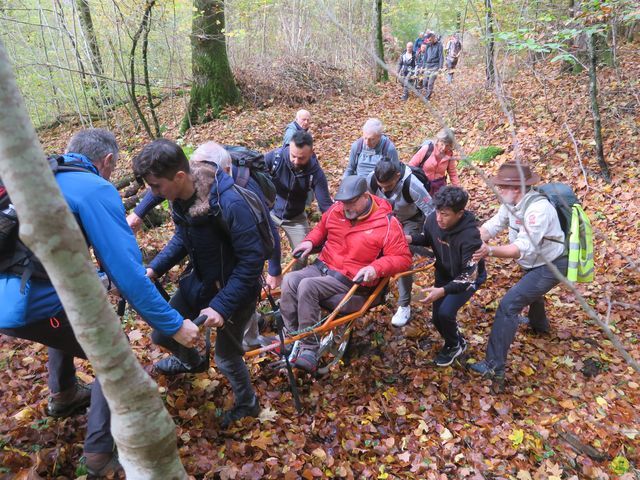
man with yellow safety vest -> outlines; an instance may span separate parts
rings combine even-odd
[[[544,295],[560,282],[544,261],[551,261],[562,274],[566,274],[568,261],[565,249],[565,236],[555,207],[546,196],[531,188],[541,179],[528,165],[508,162],[500,166],[498,174],[490,179],[497,188],[503,203],[496,214],[479,228],[484,243],[474,256],[476,262],[485,257],[514,258],[524,271],[524,275],[505,295],[498,306],[488,343],[485,359],[470,366],[471,370],[494,380],[494,387],[499,391],[503,390],[505,369],[508,352],[520,323],[528,323],[535,332],[546,333],[549,329],[549,321],[545,312]],[[508,227],[509,233],[509,245],[490,246],[486,243]],[[520,312],[529,305],[528,318],[522,317]]]

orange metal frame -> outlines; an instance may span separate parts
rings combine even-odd
[[[382,279],[367,299],[365,303],[358,311],[339,317],[338,316],[341,310],[356,292],[359,286],[356,284],[351,287],[337,307],[333,310],[322,324],[307,332],[304,332],[297,335],[285,338],[285,344],[289,344],[312,335],[317,335],[325,333],[339,326],[343,325],[352,321],[367,313],[371,305],[381,293],[391,280],[395,281],[402,277],[416,273],[424,272],[433,268],[434,262],[427,265],[401,273],[393,277],[387,277]],[[245,357],[253,357],[276,349],[280,347],[280,342],[270,345],[249,351],[245,353]],[[283,269],[283,274],[290,270],[296,262],[295,258]],[[275,290],[271,292],[274,296],[279,293],[279,290]],[[263,300],[267,295],[263,293]]]

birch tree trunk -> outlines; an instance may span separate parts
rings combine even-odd
[[[111,429],[128,479],[186,479],[187,475],[178,457],[174,423],[164,407],[155,383],[142,369],[129,346],[128,341],[97,277],[77,222],[70,212],[50,171],[20,93],[3,43],[0,41],[0,174],[20,217],[20,237],[43,263],[60,298],[77,339],[87,355],[101,384],[111,412]]]

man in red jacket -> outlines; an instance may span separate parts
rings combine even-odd
[[[364,287],[375,287],[377,279],[394,275],[408,269],[411,264],[411,255],[400,223],[392,214],[391,206],[386,200],[368,194],[366,178],[348,175],[343,181],[335,197],[336,203],[324,213],[320,222],[294,250],[294,254],[300,252],[303,259],[315,248],[322,248],[317,261],[303,269],[287,274],[283,279],[280,309],[287,331],[301,330],[314,324],[319,320],[321,302],[337,294],[345,294],[359,277]],[[318,339],[312,336],[301,341],[299,353],[292,362],[296,367],[312,372],[317,368]]]

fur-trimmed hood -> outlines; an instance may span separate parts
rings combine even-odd
[[[190,163],[190,171],[193,178],[196,191],[196,200],[190,208],[188,212],[191,217],[200,217],[208,215],[212,210],[215,215],[219,209],[219,196],[225,191],[232,187],[234,183],[232,178],[223,171],[213,162],[201,161],[194,161]]]

